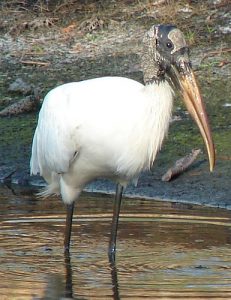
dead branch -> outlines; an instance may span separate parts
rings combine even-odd
[[[169,169],[168,170],[162,177],[162,181],[169,181],[183,172],[194,162],[201,151],[200,149],[193,149],[191,153],[184,157],[180,159],[175,162],[174,166]]]
[[[211,56],[220,55],[224,53],[231,52],[231,48],[221,48],[221,49],[209,52],[202,57],[201,62],[202,64],[203,60],[204,60],[209,57]]]
[[[49,66],[50,64],[50,62],[35,61],[31,60],[23,60],[19,61],[23,64],[32,65]]]
[[[26,96],[26,97],[8,106],[2,110],[0,112],[0,117],[13,116],[18,115],[24,113],[32,112],[37,110],[39,105],[40,105],[40,100],[38,96],[37,97],[34,95],[29,95],[31,96]]]

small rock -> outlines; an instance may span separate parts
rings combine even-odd
[[[231,103],[226,103],[221,106],[225,107],[231,107]]]
[[[219,26],[218,28],[221,33],[224,34],[230,34],[231,32],[231,26]]]
[[[28,184],[30,177],[29,171],[26,168],[25,170],[19,169],[21,170],[17,170],[12,174],[11,179],[11,183],[21,185],[28,185]]]
[[[21,78],[17,78],[13,83],[11,83],[8,90],[11,92],[16,92],[24,94],[22,95],[27,95],[32,92],[33,88],[33,86],[27,83],[22,79]]]
[[[23,99],[22,99],[19,101],[8,106],[2,110],[0,112],[0,116],[2,117],[20,115],[18,114],[26,113],[34,111],[36,111],[40,103],[38,98],[36,98],[32,96],[27,96]]]
[[[180,9],[179,8],[179,12],[188,13],[192,13],[192,9],[187,6],[184,7]]]
[[[16,168],[10,166],[6,166],[2,165],[4,166],[0,166],[0,183],[4,183],[11,182],[11,178],[14,173],[16,172]]]

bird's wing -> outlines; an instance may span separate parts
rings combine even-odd
[[[137,95],[143,87],[143,85],[130,79],[105,77],[101,78],[72,83],[65,84],[54,89],[46,95],[39,117],[38,124],[34,138],[32,150],[31,167],[31,174],[38,173],[44,176],[46,172],[52,171],[58,173],[67,172],[71,163],[81,151],[87,147],[89,152],[103,156],[111,157],[112,153],[120,156],[127,144],[126,138],[133,129],[139,114],[141,102]],[[128,112],[130,117],[130,122],[128,122]],[[119,143],[116,143],[116,139],[119,139]]]
[[[36,174],[45,175],[45,173],[53,172],[60,173],[67,172],[70,164],[77,155],[78,151],[76,141],[73,135],[73,129],[78,127],[77,121],[73,125],[73,119],[68,114],[68,100],[64,92],[54,90],[46,96],[41,110],[39,116],[38,124],[35,133],[32,146],[31,167],[31,174]]]

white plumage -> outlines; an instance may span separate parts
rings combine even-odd
[[[61,193],[63,201],[68,205],[77,199],[79,194],[87,183],[97,178],[102,177],[111,178],[125,187],[129,181],[137,178],[140,172],[150,168],[167,132],[172,108],[173,92],[167,81],[145,85],[130,79],[119,77],[105,77],[83,81],[65,84],[50,91],[45,98],[39,116],[38,124],[33,141],[31,163],[31,174],[41,174],[49,184],[42,195],[48,195],[54,193]]]

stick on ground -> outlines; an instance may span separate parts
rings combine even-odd
[[[169,181],[183,172],[194,162],[201,151],[200,149],[193,149],[191,153],[180,159],[175,162],[174,166],[169,169],[168,170],[162,177],[162,181]]]

